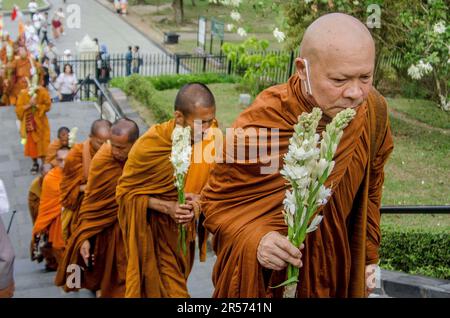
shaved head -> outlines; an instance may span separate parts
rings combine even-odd
[[[300,48],[300,55],[295,61],[298,75],[301,81],[302,94],[312,103],[321,108],[325,115],[332,118],[340,111],[346,108],[358,108],[367,98],[372,86],[375,64],[375,46],[374,41],[367,27],[357,19],[346,14],[338,13],[331,13],[323,16],[314,21],[305,31]]]
[[[373,52],[373,56],[375,59],[375,43],[367,27],[360,21],[352,16],[340,13],[331,13],[323,16],[314,21],[305,31],[300,47],[300,56],[308,59],[312,61],[320,61],[330,55],[333,56],[339,54],[358,54],[359,52],[369,50]]]
[[[97,152],[103,144],[109,140],[111,136],[111,127],[112,123],[107,120],[100,119],[95,121],[94,121],[91,127],[90,140],[90,142],[94,150],[94,152]]]
[[[98,119],[93,122],[91,126],[91,136],[97,136],[107,131],[109,132],[111,128],[112,125],[110,121],[102,119]]]
[[[135,122],[127,118],[123,118],[116,121],[113,125],[111,131],[111,149],[112,155],[116,160],[120,162],[124,162],[128,159],[128,155],[132,147],[135,142],[139,137],[139,128]]]
[[[179,111],[186,115],[191,114],[195,109],[200,107],[207,108],[215,107],[215,99],[212,93],[208,87],[204,84],[195,82],[184,85],[179,91],[176,97],[175,102],[175,111]]]
[[[112,136],[122,136],[126,135],[128,139],[129,142],[134,143],[139,137],[139,128],[135,122],[134,121],[127,118],[123,118],[118,120],[112,125],[111,132]]]

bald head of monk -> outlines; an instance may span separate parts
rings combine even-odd
[[[201,83],[190,83],[183,86],[178,93],[175,100],[175,111],[174,115],[177,125],[180,125],[184,127],[189,126],[191,127],[191,133],[192,141],[196,142],[201,141],[207,130],[211,127],[216,115],[216,105],[214,96],[208,87]]]
[[[57,151],[56,156],[57,166],[63,169],[65,164],[65,160],[70,150],[70,148],[66,147],[62,147]]]
[[[300,55],[295,61],[297,71],[301,80],[301,88],[303,96],[317,106],[321,108],[325,115],[331,118],[345,108],[356,108],[362,104],[367,97],[372,86],[375,62],[375,45],[372,37],[366,26],[354,17],[340,13],[332,13],[323,16],[314,21],[307,29],[301,42]]]
[[[111,122],[107,120],[100,119],[95,121],[94,121],[91,126],[90,138],[90,142],[95,152],[97,152],[100,148],[106,141],[110,139],[111,135],[110,131],[112,126]]]
[[[111,131],[111,143],[112,155],[114,159],[120,162],[125,162],[132,147],[135,142],[139,137],[139,128],[135,122],[127,118],[117,120],[112,126]]]

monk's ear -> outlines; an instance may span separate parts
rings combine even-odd
[[[182,112],[178,110],[177,109],[174,113],[174,117],[177,125],[183,126],[184,128],[185,124],[185,118]]]
[[[303,58],[299,57],[298,56],[295,60],[296,70],[301,80],[305,81],[307,78],[306,72],[305,61]]]

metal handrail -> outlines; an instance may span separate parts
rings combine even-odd
[[[407,206],[383,206],[379,209],[381,214],[450,214],[450,205],[436,206],[430,206],[428,205],[424,206],[412,205]]]
[[[98,97],[100,100],[101,113],[100,115],[102,118],[103,110],[103,103],[101,99],[103,95],[104,96],[109,104],[112,108],[116,116],[116,119],[124,118],[125,116],[120,107],[110,94],[109,90],[104,87],[104,86],[100,84],[96,78],[94,78],[92,79],[95,85],[100,92],[100,94]]]

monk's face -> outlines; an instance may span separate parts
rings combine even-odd
[[[112,155],[114,159],[120,162],[124,162],[128,159],[128,155],[133,145],[133,143],[129,142],[127,134],[120,136],[119,136],[112,134],[111,137],[111,141]]]
[[[110,130],[105,128],[100,128],[95,135],[91,135],[90,137],[90,141],[93,148],[96,153],[104,143],[108,141],[111,137]]]
[[[56,157],[57,165],[62,169],[63,169],[65,164],[65,160],[69,152],[68,150],[59,150],[57,153]]]
[[[191,112],[185,115],[178,111],[175,112],[175,116],[177,124],[184,126],[182,127],[191,126],[191,141],[194,142],[202,141],[207,131],[211,126],[215,118],[216,114],[216,106],[211,106],[209,107],[197,107],[193,108]],[[198,127],[195,125],[198,124]]]
[[[62,131],[59,135],[58,137],[60,141],[61,145],[67,147],[69,144],[69,133],[66,131]]]
[[[297,69],[302,79],[302,89],[303,95],[310,99],[313,103],[321,108],[324,114],[331,118],[341,111],[346,108],[356,108],[362,104],[367,98],[372,86],[374,69],[374,62],[375,54],[373,49],[361,50],[355,49],[351,47],[345,47],[338,50],[331,50],[327,52],[323,52],[314,58],[309,59],[309,77],[311,85],[311,90],[312,96],[308,94],[305,85],[307,82],[307,75],[304,59],[300,58],[296,60]]]
[[[26,52],[25,48],[21,47],[19,47],[18,52],[19,57],[22,59],[26,59],[27,57],[27,50]]]

